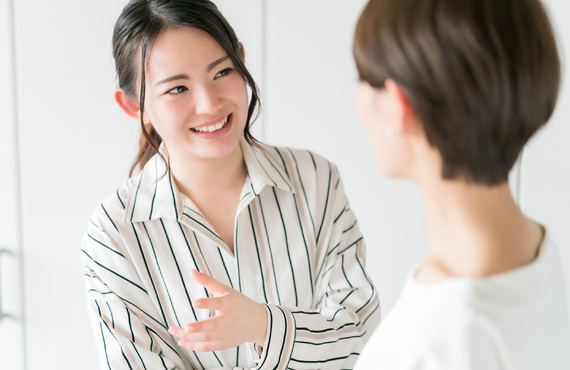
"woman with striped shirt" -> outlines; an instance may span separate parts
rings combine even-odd
[[[209,0],[133,0],[127,4],[114,27],[113,48],[120,88],[115,91],[116,102],[130,117],[140,120],[142,129],[141,146],[130,175],[136,168],[140,170],[94,211],[82,242],[82,256],[87,284],[89,311],[103,369],[283,369],[352,368],[366,340],[379,321],[380,312],[377,291],[365,271],[365,246],[355,217],[350,208],[336,166],[310,151],[271,147],[257,142],[249,132],[259,102],[256,84],[244,65],[244,50],[231,27]]]

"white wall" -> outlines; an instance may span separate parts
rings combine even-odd
[[[531,217],[541,222],[548,227],[561,252],[561,261],[565,269],[568,306],[570,310],[570,145],[570,72],[568,63],[570,55],[570,24],[566,17],[570,12],[570,2],[563,0],[544,0],[555,27],[562,51],[563,77],[560,95],[556,109],[549,123],[531,140],[524,153],[521,174],[521,204],[524,211]]]
[[[89,2],[70,0],[40,0],[14,1],[13,18],[9,0],[2,0],[0,11],[0,162],[0,243],[21,252],[21,258],[3,272],[16,276],[11,289],[3,289],[3,298],[18,290],[19,265],[24,269],[23,292],[25,327],[6,340],[7,325],[0,322],[0,369],[8,353],[20,358],[10,369],[23,369],[22,346],[27,354],[25,370],[97,369],[94,344],[86,313],[83,274],[79,257],[79,242],[91,211],[125,179],[138,142],[138,123],[124,117],[113,101],[112,93],[116,85],[111,49],[112,26],[126,0],[101,0]],[[357,77],[351,54],[352,31],[365,0],[216,0],[245,45],[247,64],[262,89],[263,117],[254,127],[254,134],[270,144],[309,148],[331,159],[340,169],[347,193],[367,242],[369,271],[379,290],[384,314],[391,309],[401,290],[406,272],[425,253],[426,231],[423,205],[417,190],[410,182],[385,180],[378,172],[364,131],[357,119],[353,103]],[[570,137],[570,97],[568,76],[565,76],[561,97],[552,122],[533,140],[524,156],[521,175],[522,205],[529,214],[549,226],[562,251],[563,263],[570,272],[570,230],[568,226],[570,198],[570,154],[564,138]],[[570,10],[566,0],[548,0],[564,47],[570,50],[570,25],[561,17]],[[9,34],[3,31],[14,22],[15,53],[11,50]],[[9,298],[13,309],[18,313],[22,299]],[[2,267],[11,262],[7,259],[1,259]],[[15,95],[11,86],[12,76],[15,83]]]

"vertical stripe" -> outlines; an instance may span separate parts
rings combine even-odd
[[[147,235],[148,240],[155,259],[155,263],[158,269],[163,286],[170,302],[171,307],[175,317],[177,325],[181,326],[180,322],[176,313],[170,292],[167,285],[162,272],[162,268],[160,267],[160,263],[158,259],[154,245],[151,238],[146,226],[143,222],[143,226]],[[165,317],[165,325],[168,326],[168,323]],[[170,244],[167,234],[166,236],[167,240],[170,246]],[[165,232],[166,235],[166,229]]]
[[[264,276],[263,265],[260,254],[259,247],[255,230],[253,218],[251,211],[251,207],[248,207],[248,210],[250,218],[252,230],[253,237],[256,249],[258,259],[260,275],[262,282],[263,291],[265,302],[266,303],[268,303],[267,294],[265,284],[265,280]]]
[[[127,364],[130,370],[131,369],[132,370],[132,368],[129,361],[124,352],[120,342],[111,329],[101,315],[101,311],[98,303],[96,302],[97,303],[97,307],[99,311],[99,316],[100,314],[102,324],[103,324],[109,333],[116,339],[118,347],[119,347],[123,358]]]
[[[332,177],[332,171],[329,165],[329,183],[328,181],[326,200],[324,205],[323,216],[319,230],[316,237],[317,243],[318,244],[324,223],[327,214],[327,210],[329,199]]]
[[[135,225],[132,225],[132,229],[135,235],[137,243],[139,248],[140,254],[143,260],[145,268],[152,286],[155,295],[157,300],[158,305],[160,310],[161,316],[165,323],[167,322],[165,313],[163,309],[162,305],[160,302],[160,297],[153,278],[148,265],[138,234],[136,231]]]
[[[291,271],[293,289],[295,294],[295,306],[298,306],[298,296],[294,270],[288,241],[286,224],[284,219],[275,189],[273,189],[273,192],[275,200],[279,213],[283,227],[284,237],[285,235],[285,243],[289,260]]]
[[[232,279],[229,273],[222,254],[221,248],[217,247],[222,265],[226,274],[231,287],[234,288],[233,284]]]
[[[173,182],[172,181],[172,176],[169,168],[168,172],[168,176],[167,174],[169,180],[171,193],[172,195],[172,200],[176,217],[178,217],[178,208],[176,203],[176,199]]]
[[[295,205],[298,220],[299,224],[299,229],[300,229],[306,254],[306,259],[308,266],[309,280],[309,284],[311,288],[311,297],[315,296],[314,295],[314,282],[312,276],[311,258],[310,255],[305,234],[303,230],[303,224],[299,211],[297,203],[297,199],[294,194],[293,197],[293,202]]]
[[[111,309],[108,302],[105,302],[109,311],[111,316],[112,325],[113,329],[115,327],[114,322],[114,317]]]
[[[271,262],[271,269],[273,273],[275,290],[278,300],[278,304],[281,305],[281,298],[279,294],[278,281],[277,279],[275,266],[273,254],[268,230],[267,231],[267,226],[262,206],[263,202],[259,201],[258,203],[262,217],[267,242],[267,246],[270,254]]]
[[[312,226],[313,226],[313,231],[316,235],[316,226],[311,212],[309,203],[308,199],[303,183],[301,174],[299,168],[298,163],[296,158],[291,150],[289,150],[290,154],[294,160],[298,178],[299,183],[301,186],[302,191],[304,198],[306,206],[306,209],[310,217]],[[315,165],[315,172],[316,170],[316,163]],[[313,162],[314,164],[314,160],[313,158]]]
[[[100,325],[100,332],[102,340],[102,343],[104,351],[106,357],[106,361],[109,368],[110,370],[111,368],[109,361],[107,347],[103,330],[103,321],[101,318]],[[95,305],[96,304],[99,316],[100,317],[102,318],[102,316],[99,304],[97,301],[94,301]]]
[[[183,278],[182,273],[171,243],[170,244],[170,239],[166,230],[163,220],[161,218],[160,222],[170,248],[173,259],[181,282],[183,286],[184,291],[193,314],[195,320],[197,321],[198,319],[190,297],[190,295],[186,286],[184,276]],[[184,236],[187,246],[188,244],[186,237],[182,229],[181,228],[181,232]],[[192,252],[191,254],[192,258],[193,258]],[[194,259],[194,263],[196,267],[196,265]],[[180,224],[178,223],[180,227]]]
[[[134,198],[133,203],[131,215],[131,221],[132,223],[133,219],[135,213],[136,205],[138,197],[138,193],[143,179],[144,171],[144,167],[142,171],[141,170],[140,179],[137,188]]]
[[[341,266],[343,274],[346,280],[346,281],[350,287],[350,288],[354,288],[353,287],[348,278],[345,271],[345,256],[343,253],[342,257]]]
[[[240,261],[239,255],[238,238],[236,237],[236,241],[234,245],[234,251],[237,270],[237,277],[238,281],[239,291],[242,292],[242,281],[241,270],[239,261]],[[236,221],[235,228],[235,233],[237,237],[238,234],[238,224]]]
[[[153,211],[154,207],[158,185],[158,182],[155,182],[154,193],[152,199],[150,203],[151,204],[150,209],[149,218],[147,219],[151,220],[152,218]],[[158,163],[158,159],[156,156],[154,161],[155,165],[155,171],[158,172],[158,167],[157,169]]]

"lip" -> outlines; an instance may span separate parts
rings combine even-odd
[[[206,139],[214,139],[225,135],[232,129],[233,123],[233,113],[231,113],[227,116],[222,116],[214,120],[209,121],[203,124],[198,126],[194,126],[193,128],[207,126],[216,124],[222,120],[226,117],[228,118],[227,121],[223,127],[216,131],[210,132],[200,132],[189,129],[192,134],[196,135],[201,138]]]
[[[228,117],[228,122],[229,120],[229,119],[232,114],[232,113],[229,114],[220,116],[217,118],[209,121],[202,124],[191,127],[191,129],[193,129],[213,125],[221,121],[225,118]]]

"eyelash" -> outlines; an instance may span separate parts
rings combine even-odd
[[[167,94],[179,94],[187,90],[188,89],[184,86],[177,86],[172,89],[168,91],[167,90]]]
[[[222,77],[228,75],[232,72],[233,72],[233,68],[232,68],[229,67],[222,70],[216,74],[216,77]]]
[[[172,89],[167,91],[166,93],[169,94],[175,94],[173,95],[179,94],[187,90],[189,90],[184,86],[177,86]],[[223,77],[228,75],[232,73],[234,70],[233,68],[225,68],[216,74],[215,78]]]

